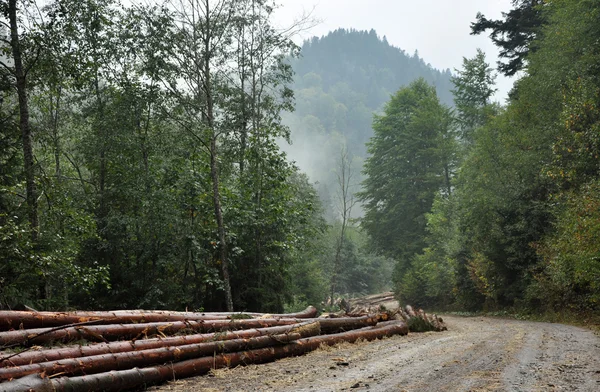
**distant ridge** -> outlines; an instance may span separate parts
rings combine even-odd
[[[302,46],[302,57],[294,62],[294,68],[299,78],[312,71],[322,76],[323,87],[326,91],[337,83],[346,82],[355,90],[372,94],[366,96],[368,106],[376,109],[389,98],[389,94],[396,92],[401,87],[409,84],[414,80],[422,76],[428,82],[436,86],[440,100],[447,105],[453,105],[451,90],[451,73],[450,69],[442,70],[436,69],[419,57],[417,52],[410,56],[402,49],[389,44],[385,36],[381,37],[373,30],[338,29],[322,37],[314,37],[304,42]],[[378,89],[385,89],[389,93],[386,97],[378,93]]]
[[[293,87],[296,98],[296,111],[283,117],[292,132],[292,146],[281,145],[293,161],[315,181],[319,181],[319,189],[327,210],[327,199],[334,199],[336,178],[332,171],[336,166],[342,146],[346,145],[349,151],[356,159],[355,165],[356,183],[360,182],[361,161],[366,157],[366,145],[373,133],[371,127],[374,113],[380,112],[392,94],[402,87],[421,77],[436,87],[440,100],[447,105],[452,105],[452,87],[450,70],[439,71],[428,64],[415,53],[411,56],[401,49],[390,45],[385,37],[379,37],[375,30],[365,31],[339,29],[321,37],[313,37],[303,43],[300,58],[290,60],[296,75]]]

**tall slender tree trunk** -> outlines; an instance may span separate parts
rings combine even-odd
[[[55,166],[55,173],[57,180],[57,182],[62,183],[61,172],[60,157],[61,151],[59,129],[58,127],[59,123],[59,113],[62,93],[62,89],[59,85],[55,102],[54,102],[51,94],[50,98],[50,108],[51,122],[53,138],[53,143]]]
[[[354,198],[350,191],[353,174],[351,165],[353,161],[349,158],[347,149],[344,147],[341,152],[337,176],[339,191],[341,219],[341,229],[340,236],[337,241],[332,275],[330,285],[331,304],[333,307],[334,301],[334,297],[340,275],[342,271],[342,252],[345,239],[345,235],[353,206],[355,202]]]
[[[217,154],[216,137],[211,138],[210,148],[211,152],[210,157],[210,170],[213,187],[213,201],[219,236],[220,246],[220,257],[226,300],[227,311],[233,312],[233,303],[231,289],[229,272],[228,253],[222,210],[219,186],[219,180]]]
[[[210,63],[211,57],[211,20],[210,15],[209,0],[205,0],[206,20],[206,31],[204,35],[205,54],[204,63],[204,89],[206,100],[206,121],[211,134],[210,143],[210,172],[213,185],[213,200],[215,216],[217,222],[220,247],[220,259],[224,285],[226,305],[228,311],[233,312],[233,303],[230,280],[229,271],[228,250],[222,211],[219,184],[218,157],[217,134],[215,129],[214,112],[214,106],[211,76],[211,67]]]
[[[15,71],[16,84],[19,104],[20,120],[19,124],[23,141],[24,167],[26,182],[26,198],[28,210],[28,216],[31,232],[31,238],[35,243],[38,237],[39,229],[38,212],[37,193],[35,181],[33,149],[33,139],[29,121],[29,113],[27,91],[27,77],[26,72],[23,66],[22,56],[17,23],[17,11],[16,0],[8,0],[8,7],[11,35],[11,47],[13,52],[13,56]]]

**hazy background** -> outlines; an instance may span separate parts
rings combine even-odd
[[[443,70],[448,68],[454,72],[454,68],[461,68],[463,57],[472,58],[475,54],[476,48],[480,48],[485,52],[490,63],[495,67],[498,51],[486,35],[470,36],[470,25],[475,19],[478,12],[482,12],[486,17],[496,19],[501,18],[501,13],[509,11],[511,7],[511,0],[463,0],[459,1],[433,0],[406,1],[405,0],[280,0],[281,8],[276,11],[276,20],[282,26],[287,26],[305,12],[310,12],[320,23],[296,38],[299,44],[312,36],[322,36],[338,28],[353,28],[359,30],[375,29],[380,36],[386,36],[390,44],[411,53],[417,50],[420,57],[435,68]],[[495,99],[503,103],[512,85],[513,80],[499,75],[497,79],[498,89]]]

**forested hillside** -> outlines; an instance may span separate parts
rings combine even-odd
[[[0,2],[3,31],[0,75],[0,309],[23,305],[39,309],[94,308],[150,308],[275,311],[321,303],[327,293],[370,292],[389,288],[392,260],[362,252],[365,239],[347,219],[354,203],[346,199],[346,217],[326,225],[320,200],[309,180],[282,152],[278,142],[289,138],[291,132],[280,117],[293,109],[293,70],[288,62],[298,57],[299,49],[291,39],[301,24],[281,33],[271,25],[273,6],[270,2],[227,0],[168,1],[163,5],[123,5],[116,1],[54,0],[41,4],[8,0]],[[362,122],[368,129],[369,111]]]
[[[457,70],[436,71],[416,55],[408,55],[371,31],[338,30],[297,47],[292,38],[301,24],[283,32],[272,26],[272,4],[254,0],[209,0],[169,1],[163,6],[130,6],[106,0],[54,0],[41,3],[0,0],[1,37],[0,74],[0,309],[23,305],[41,309],[150,308],[282,311],[320,304],[329,296],[375,292],[393,287],[403,303],[460,310],[507,309],[598,314],[600,295],[600,3],[591,0],[513,1],[514,9],[495,21],[478,14],[471,27],[474,34],[486,33],[501,50],[502,65],[495,71],[480,50]],[[493,102],[495,72],[520,76],[505,107]]]
[[[299,57],[289,60],[295,72],[293,87],[295,95],[295,111],[283,115],[283,122],[290,127],[292,144],[281,143],[282,148],[288,155],[306,173],[318,192],[324,217],[328,223],[324,235],[316,249],[320,250],[318,257],[309,269],[312,277],[304,271],[294,279],[305,285],[312,282],[311,290],[296,297],[302,299],[318,298],[318,286],[331,296],[364,293],[390,288],[394,260],[374,247],[356,219],[364,213],[356,195],[363,179],[363,162],[367,154],[367,143],[373,134],[372,125],[374,114],[382,111],[385,103],[397,89],[421,78],[432,84],[447,105],[452,103],[450,70],[439,71],[424,62],[416,53],[412,56],[389,44],[386,39],[378,36],[375,30],[365,31],[338,29],[321,38],[315,37],[303,43]]]
[[[330,220],[335,218],[336,178],[333,170],[338,166],[340,153],[345,148],[349,152],[355,174],[353,192],[359,190],[362,162],[366,155],[366,143],[373,134],[372,127],[373,114],[381,111],[391,95],[400,88],[421,77],[435,86],[442,103],[452,105],[452,87],[450,70],[438,71],[429,65],[415,53],[411,55],[389,44],[385,37],[378,36],[375,30],[365,31],[338,29],[321,38],[315,37],[303,43],[300,57],[291,61],[295,74],[293,87],[296,99],[295,112],[284,115],[284,121],[291,129],[292,145],[282,147],[316,183]],[[360,216],[360,205],[354,211]]]
[[[188,3],[173,1],[162,6],[124,6],[113,0],[56,0],[39,4],[10,0],[0,2],[2,24],[9,29],[2,38],[0,160],[0,307],[11,307],[20,303],[40,309],[91,308],[256,309],[278,311],[292,298],[291,268],[304,265],[303,256],[323,231],[319,201],[305,175],[289,162],[274,141],[290,133],[280,122],[280,112],[292,109],[292,70],[282,59],[298,50],[291,40],[269,26],[273,8],[264,2],[192,0]]]
[[[600,295],[600,251],[598,237],[600,225],[600,66],[600,5],[597,1],[515,1],[513,10],[497,21],[478,16],[472,27],[474,33],[490,32],[504,59],[499,69],[509,75],[520,70],[524,75],[515,85],[506,108],[489,102],[494,89],[494,72],[481,52],[474,58],[464,60],[463,68],[453,77],[455,109],[452,122],[430,87],[422,80],[400,90],[387,104],[384,113],[374,121],[375,134],[369,145],[369,156],[365,165],[366,179],[361,197],[365,204],[365,218],[362,225],[379,251],[397,260],[394,277],[397,294],[403,302],[460,309],[528,309],[534,311],[590,313],[597,312]]]

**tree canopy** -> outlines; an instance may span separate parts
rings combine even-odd
[[[533,43],[536,37],[541,31],[541,27],[544,22],[544,13],[541,7],[543,3],[541,0],[512,0],[514,8],[508,12],[503,14],[504,20],[491,20],[486,18],[482,13],[478,13],[477,17],[477,21],[471,24],[471,30],[473,35],[477,35],[491,29],[489,36],[493,43],[500,48],[499,57],[507,59],[506,63],[498,62],[498,69],[507,76],[512,76],[524,68],[527,56],[530,52],[534,52],[536,47]]]
[[[0,74],[0,309],[22,304],[41,309],[97,308],[151,308],[280,311],[334,303],[326,298],[394,288],[400,300],[414,305],[463,310],[525,309],[531,311],[598,313],[600,297],[600,196],[600,4],[593,0],[516,1],[502,20],[489,20],[480,14],[472,27],[473,34],[491,30],[491,40],[502,49],[501,72],[519,76],[505,106],[492,101],[496,76],[480,50],[453,72],[435,70],[416,54],[410,56],[374,31],[338,30],[296,46],[291,38],[297,26],[282,31],[273,25],[274,2],[259,0],[193,0],[131,6],[114,1],[51,0],[39,7],[32,1],[0,0],[1,37]]]
[[[370,156],[365,160],[364,171],[366,177],[360,197],[364,204],[365,213],[360,224],[370,236],[375,247],[385,254],[397,260],[396,276],[401,277],[410,266],[414,255],[421,252],[425,246],[426,218],[425,214],[430,211],[435,195],[445,187],[444,163],[444,139],[448,136],[451,121],[449,109],[440,104],[434,88],[426,83],[424,79],[418,79],[407,87],[399,90],[386,105],[383,115],[375,117],[373,127],[375,134],[368,145]]]

